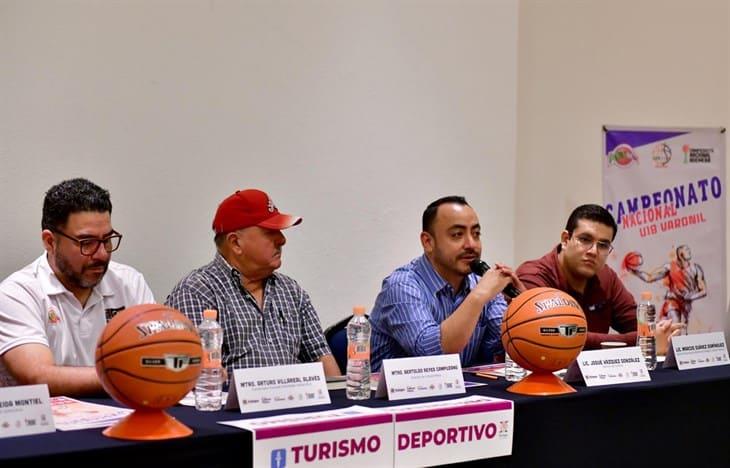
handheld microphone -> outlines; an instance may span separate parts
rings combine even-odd
[[[485,262],[478,258],[470,262],[470,267],[472,272],[482,277],[491,267]],[[517,297],[521,293],[513,284],[509,284],[503,289],[502,293],[507,296],[511,298]]]

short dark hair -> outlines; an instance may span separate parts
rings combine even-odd
[[[83,178],[66,180],[50,188],[46,193],[43,205],[42,224],[42,229],[56,229],[65,225],[70,215],[74,213],[88,211],[104,213],[112,211],[112,205],[108,191]]]
[[[568,218],[565,229],[571,236],[576,227],[577,227],[578,221],[584,219],[597,222],[605,225],[611,227],[613,231],[612,240],[615,239],[617,231],[617,225],[612,215],[606,209],[599,205],[593,204],[586,204],[576,207]]]
[[[430,203],[424,211],[422,218],[422,231],[426,232],[430,232],[436,216],[439,206],[448,203],[455,203],[464,206],[469,206],[464,196],[451,196],[446,196],[438,199]]]
[[[218,233],[214,235],[214,242],[217,248],[221,247],[226,237],[227,233]]]

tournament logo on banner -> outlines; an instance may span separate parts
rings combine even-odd
[[[619,224],[614,249],[607,263],[619,274],[627,288],[637,299],[642,291],[652,291],[659,319],[667,318],[687,324],[687,333],[724,331],[726,316],[726,292],[725,239],[726,231],[725,140],[724,129],[716,128],[661,129],[655,128],[604,127],[603,178],[603,196],[605,206]]]

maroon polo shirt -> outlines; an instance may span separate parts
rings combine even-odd
[[[631,346],[636,346],[636,303],[630,292],[626,289],[614,271],[606,265],[592,278],[588,281],[584,294],[579,293],[570,288],[560,270],[558,260],[559,244],[555,249],[538,259],[525,262],[515,272],[526,288],[550,287],[564,291],[576,299],[583,309],[588,323],[588,336],[584,349],[599,349],[601,341],[622,341]],[[620,334],[608,334],[609,326]]]

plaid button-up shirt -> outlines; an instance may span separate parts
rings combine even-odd
[[[222,355],[223,364],[231,375],[234,368],[263,367],[316,361],[321,357],[330,353],[319,319],[307,293],[292,278],[276,272],[265,281],[263,308],[259,307],[252,295],[242,287],[240,273],[228,264],[218,252],[212,262],[192,272],[177,284],[166,300],[166,304],[181,311],[197,325],[202,321],[203,309],[214,309],[218,311],[218,320],[224,331]]]

